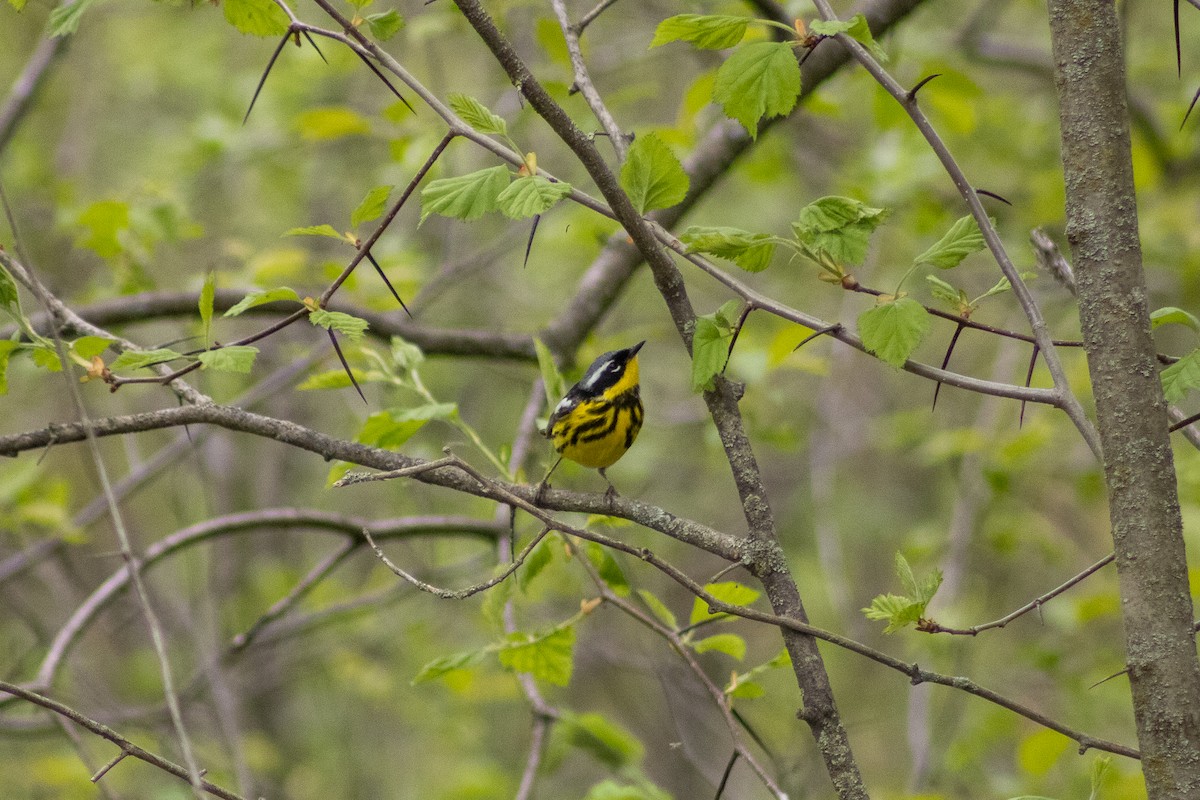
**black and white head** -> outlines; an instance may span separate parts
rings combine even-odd
[[[597,358],[589,367],[578,383],[569,391],[567,396],[598,397],[619,384],[628,384],[630,388],[638,385],[638,372],[635,357],[645,343],[644,341],[628,348],[607,352]]]

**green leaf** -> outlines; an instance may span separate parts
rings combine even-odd
[[[1111,767],[1112,761],[1111,756],[1100,756],[1095,758],[1091,774],[1091,793],[1088,800],[1098,800],[1106,775]]]
[[[1022,772],[1035,777],[1042,777],[1048,774],[1063,755],[1073,748],[1071,739],[1056,731],[1044,728],[1040,728],[1021,738],[1016,755],[1016,761]]]
[[[371,189],[356,209],[351,213],[351,227],[358,227],[361,223],[375,220],[383,214],[389,196],[394,187],[390,185],[381,185]]]
[[[18,12],[22,11],[26,4],[27,0],[9,0],[10,4]],[[4,392],[0,391],[0,395]]]
[[[119,355],[110,365],[110,369],[137,369],[182,358],[182,354],[167,348],[139,351],[127,350]]]
[[[350,4],[360,11],[368,7],[373,4],[374,0],[347,0]]]
[[[95,336],[83,336],[71,343],[71,350],[83,359],[88,360],[99,355],[107,349],[111,344],[115,343],[115,339],[107,337]]]
[[[861,314],[858,319],[858,328],[866,349],[891,366],[901,368],[929,330],[932,319],[922,305],[911,298],[903,297],[887,303],[877,305]]]
[[[725,114],[741,123],[753,138],[757,137],[758,123],[761,118],[788,114],[794,107],[801,91],[801,74],[794,50],[788,42],[757,42],[737,47],[718,70],[713,90],[713,99],[722,105]]]
[[[418,346],[406,341],[398,336],[393,336],[390,341],[392,361],[397,371],[408,374],[415,371],[424,360],[424,354]]]
[[[579,714],[564,712],[560,720],[562,730],[559,734],[572,746],[585,751],[613,770],[636,765],[644,758],[645,749],[641,742],[628,730],[597,713]]]
[[[58,6],[50,13],[49,22],[49,36],[58,37],[75,33],[83,14],[93,4],[94,0],[76,0],[72,3]],[[20,5],[13,4],[19,12],[24,5],[24,0],[20,0]]]
[[[740,301],[730,301],[713,314],[697,316],[693,339],[692,368],[692,390],[698,392],[712,390],[714,379],[722,370],[727,360]]]
[[[213,314],[213,306],[215,295],[215,284],[216,276],[215,271],[210,271],[206,276],[198,301],[198,308],[202,322],[203,340],[206,346],[210,340],[211,325]]]
[[[977,223],[973,216],[967,215],[957,220],[942,238],[914,260],[914,264],[928,264],[941,269],[949,269],[957,266],[965,257],[986,247],[986,243]]]
[[[595,542],[587,542],[586,547],[586,553],[589,559],[596,568],[599,575],[618,596],[628,596],[630,592],[630,586],[626,577],[619,564],[608,549]]]
[[[678,630],[678,623],[676,617],[665,604],[658,597],[648,590],[644,589],[639,589],[638,594],[649,609],[662,623],[672,630]]]
[[[926,279],[930,286],[930,292],[935,298],[943,301],[951,305],[957,310],[960,306],[965,304],[967,300],[963,292],[935,275],[926,275]]]
[[[750,232],[730,227],[712,227],[690,226],[679,238],[692,251],[706,253],[732,261],[747,272],[760,272],[770,265],[775,249],[775,245],[770,234]]]
[[[1011,284],[1007,278],[1001,278],[998,282],[976,300],[981,300],[996,295],[1011,291],[1012,287]],[[1028,280],[1030,276],[1022,273],[1022,278]]]
[[[583,800],[672,800],[672,796],[652,784],[646,783],[640,785],[624,784],[611,779],[605,779],[591,787]]]
[[[809,249],[815,256],[824,255],[841,264],[861,264],[867,253],[870,235],[886,218],[888,212],[884,209],[873,208],[851,198],[838,196],[827,196],[819,199],[802,208],[792,228],[798,242]]]
[[[475,650],[466,651],[437,658],[425,664],[412,680],[411,685],[416,685],[437,679],[453,671],[467,668],[474,665],[488,652],[487,647]]]
[[[27,348],[35,364],[39,367],[47,370],[51,372],[60,372],[62,369],[62,363],[58,355],[56,348],[51,343],[31,345]]]
[[[254,290],[249,293],[237,303],[225,312],[224,317],[235,317],[254,307],[278,301],[300,301],[299,295],[289,287],[277,287],[272,289]]]
[[[932,600],[942,583],[943,579],[943,575],[940,569],[934,569],[918,581],[915,598],[925,606]]]
[[[915,623],[920,619],[924,609],[924,604],[914,602],[909,597],[886,594],[875,597],[870,607],[861,609],[868,619],[879,620],[885,620],[889,623],[885,628],[884,633],[891,633]]]
[[[1164,369],[1161,374],[1164,393],[1167,402],[1174,403],[1180,400],[1189,390],[1200,388],[1200,349],[1191,352],[1184,356],[1180,360]]]
[[[319,236],[343,240],[346,238],[330,225],[326,224],[311,226],[290,228],[283,236]]]
[[[216,371],[240,373],[245,374],[251,372],[256,357],[259,351],[256,347],[245,345],[229,345],[224,347],[199,353],[197,357],[203,369],[211,369]]]
[[[281,36],[288,30],[289,20],[282,10],[271,0],[224,0],[224,13],[226,20],[241,33],[258,36]]]
[[[79,237],[76,241],[76,245],[90,249],[103,258],[111,258],[123,252],[124,247],[118,236],[130,227],[130,211],[127,203],[109,200],[92,203],[79,216],[77,222],[88,231],[87,235]]]
[[[1185,326],[1200,334],[1200,321],[1192,314],[1182,309],[1175,307],[1162,307],[1150,313],[1151,330],[1167,324],[1177,324]]]
[[[534,338],[534,344],[548,405],[552,409],[566,393],[566,383],[554,360],[553,355],[547,346],[540,339]]]
[[[18,289],[15,280],[4,266],[0,263],[0,308],[17,318],[22,316]]]
[[[745,640],[740,636],[728,632],[711,636],[693,643],[692,647],[698,654],[714,650],[730,656],[739,661],[744,658],[747,647]]]
[[[657,26],[650,48],[677,41],[691,42],[699,49],[723,49],[735,46],[741,42],[750,20],[745,17],[718,15],[680,14],[664,20]]]
[[[12,353],[19,349],[20,345],[16,342],[9,340],[0,340],[0,395],[4,395],[8,393],[7,372],[8,364]]]
[[[826,36],[832,36],[838,33],[845,33],[850,37],[866,47],[879,62],[884,63],[888,60],[887,54],[873,37],[865,17],[860,13],[848,20],[837,20],[833,21],[815,20],[810,24],[810,30],[814,33]]]
[[[754,667],[745,673],[735,673],[724,691],[731,697],[752,698],[761,696],[765,693],[760,684],[756,683],[753,679],[757,676],[771,670],[783,667],[790,667],[791,663],[787,650],[783,649],[774,657],[768,661]]]
[[[457,405],[453,403],[431,403],[414,408],[385,410],[370,415],[357,435],[356,442],[386,449],[396,449],[400,447],[429,421],[450,419],[457,411]]]
[[[366,371],[352,367],[350,371],[353,375],[354,382],[344,368],[340,368],[319,373],[310,376],[297,386],[297,389],[302,391],[343,389],[351,387],[355,381],[360,385],[372,382],[380,382],[386,379],[386,375],[379,371]]]
[[[552,563],[557,550],[555,546],[556,540],[551,536],[545,536],[528,555],[516,576],[518,585],[523,592],[527,591],[532,581]]]
[[[480,133],[496,135],[507,135],[506,121],[473,97],[459,93],[451,93],[448,97],[448,103],[452,110],[465,122]]]
[[[542,176],[521,176],[512,181],[497,197],[498,210],[510,219],[520,219],[532,217],[543,213],[569,194],[571,190],[571,185],[563,182],[552,182]]]
[[[710,583],[703,588],[715,599],[731,605],[746,606],[756,601],[762,595],[759,591],[736,582]],[[724,612],[710,613],[708,603],[704,600],[697,597],[694,601],[689,623],[691,625],[716,617],[725,616]]]
[[[387,12],[369,15],[365,18],[372,34],[375,39],[382,42],[390,39],[405,26],[405,19],[393,8]]]
[[[369,120],[351,108],[340,106],[331,106],[312,109],[302,112],[295,117],[295,126],[303,139],[314,142],[330,141],[356,135],[366,135],[372,133]]]
[[[502,580],[484,594],[480,610],[485,620],[498,630],[503,629],[506,616],[506,609],[513,597],[516,583],[512,580]],[[497,577],[505,571],[507,565],[500,563],[494,565],[491,573],[491,577]]]
[[[917,583],[911,567],[903,555],[898,551],[894,557],[894,569],[904,591],[908,593],[908,596],[915,598],[918,593]]]
[[[496,210],[499,195],[508,186],[511,176],[507,167],[500,165],[459,176],[431,181],[421,191],[422,211],[422,223],[431,213],[469,221],[476,219],[489,212]]]
[[[759,682],[751,680],[746,680],[738,683],[731,688],[727,688],[725,692],[730,698],[741,699],[753,699],[761,697],[765,695],[766,691]]]
[[[502,665],[513,672],[528,673],[538,680],[557,686],[567,686],[570,681],[573,665],[573,650],[575,635],[573,626],[565,626],[540,636],[532,637],[519,633],[511,634],[497,654]]]
[[[362,338],[365,332],[369,328],[369,324],[366,320],[341,312],[333,312],[323,309],[316,309],[309,314],[309,321],[314,325],[318,326],[344,334],[352,340],[358,340]]]
[[[923,617],[928,604],[936,593],[942,582],[942,573],[937,569],[920,579],[916,578],[910,566],[901,553],[897,552],[894,560],[896,573],[907,595],[884,594],[874,598],[870,607],[863,609],[864,614],[870,619],[889,621],[884,633],[890,633],[917,622]]]
[[[631,146],[626,160],[621,169],[619,182],[640,214],[653,210],[673,206],[684,200],[689,186],[689,180],[678,159],[665,142],[652,132],[638,137]]]

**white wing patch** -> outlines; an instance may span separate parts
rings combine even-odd
[[[576,401],[569,396],[565,396],[555,408],[552,416],[556,417],[566,413],[567,412],[576,405]]]

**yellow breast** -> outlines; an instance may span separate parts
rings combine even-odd
[[[555,448],[560,454],[588,468],[605,468],[616,462],[634,442],[642,426],[643,410],[638,391],[635,372],[634,384],[624,392],[608,398],[599,398],[582,402],[555,422],[550,432]]]

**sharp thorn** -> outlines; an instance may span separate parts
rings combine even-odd
[[[533,216],[532,224],[525,251],[523,265],[523,269],[526,267],[529,259],[534,238],[537,229],[541,218],[540,214]]]
[[[1200,89],[1199,87],[1194,95],[1180,126],[1180,130],[1182,130],[1200,98]]]
[[[333,329],[326,329],[334,349],[345,371],[358,394],[365,404],[368,402],[351,369],[341,349]]]
[[[283,49],[292,34],[290,29],[281,39],[270,59],[266,68],[258,83],[248,108],[244,116],[242,124],[245,125],[252,111],[270,72]]]
[[[965,325],[960,321],[957,326],[948,346],[946,353],[941,364],[941,369],[945,371],[951,358],[953,351],[960,336],[965,329]],[[932,403],[931,412],[935,410],[938,398],[943,382],[939,380],[936,385]]]
[[[918,92],[927,84],[934,79],[941,76],[940,72],[925,77],[921,80],[907,92],[906,96],[907,102],[913,102],[915,99]]]
[[[1034,345],[1027,373],[1025,384],[1026,388],[1030,387],[1033,374],[1039,354],[1039,349],[1037,345]],[[1021,406],[1019,420],[1019,428],[1023,426],[1024,415],[1027,403],[1023,399]]]
[[[394,297],[411,319],[412,314],[393,286],[381,267],[368,249],[365,255]]]
[[[415,109],[397,89],[383,73],[367,56],[362,53],[355,51],[359,57],[391,91],[413,114],[416,114]]]
[[[324,63],[328,64],[328,60],[323,54],[323,53],[307,30],[303,31],[302,32],[305,38],[318,54]]]
[[[993,192],[987,190],[975,188],[976,194],[983,195],[997,200],[1006,204],[1006,205],[1013,206],[1011,202],[1002,196]]]

